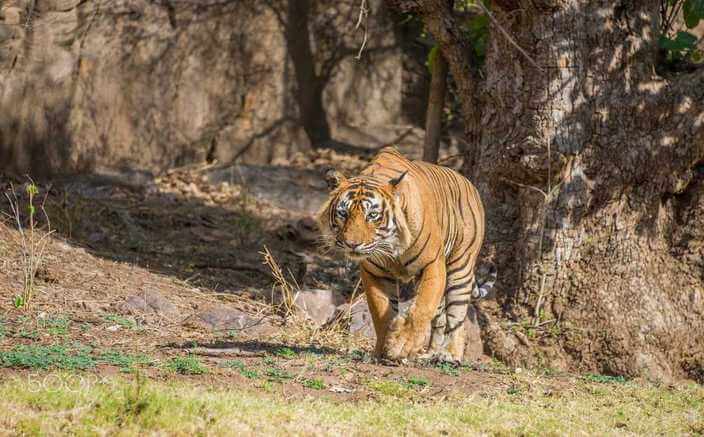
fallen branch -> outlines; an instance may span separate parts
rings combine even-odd
[[[227,348],[215,348],[197,347],[185,349],[190,354],[213,357],[234,356],[259,357],[266,355],[265,353],[261,352],[255,352],[243,350],[240,348],[235,347]]]

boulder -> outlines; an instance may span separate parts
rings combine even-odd
[[[325,109],[333,136],[343,136],[342,127],[355,130],[404,124],[403,85],[404,55],[396,40],[393,18],[384,11],[381,0],[370,0],[370,37],[362,60],[353,59],[362,38],[351,18],[359,8],[359,1],[315,2],[307,17],[293,16],[287,1],[177,1],[121,0],[101,2],[73,0],[38,1],[30,0],[6,0],[0,3],[0,134],[0,171],[47,173],[63,173],[105,168],[135,168],[160,172],[168,168],[213,159],[223,162],[271,163],[309,148],[309,140],[302,127],[296,89],[322,87]],[[306,22],[311,39],[310,56],[295,58],[288,24]],[[314,78],[318,83],[296,84],[296,62],[327,66],[331,71]],[[325,45],[315,42],[325,37]],[[365,139],[364,145],[377,143]]]
[[[196,314],[189,317],[183,321],[183,325],[189,327],[214,331],[240,331],[245,333],[263,335],[271,333],[275,330],[271,317],[265,316],[255,316],[234,308],[223,306],[218,306],[203,310]]]
[[[349,327],[350,333],[372,339],[376,339],[376,336],[371,316],[366,299],[362,299],[352,306],[350,325]]]
[[[176,306],[159,292],[152,290],[146,290],[129,297],[121,304],[119,309],[125,313],[136,315],[142,313],[153,313],[169,317],[176,316],[179,312]]]
[[[331,321],[337,313],[338,307],[344,303],[344,298],[338,293],[331,290],[323,289],[309,289],[298,293],[295,300],[295,307],[308,319],[318,326],[322,326]]]
[[[236,164],[211,170],[205,174],[206,180],[213,184],[229,183],[234,184],[240,184],[246,187],[248,194],[275,206],[291,211],[308,214],[316,213],[328,196],[328,191],[321,173],[316,171],[283,167]]]

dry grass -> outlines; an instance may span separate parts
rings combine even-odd
[[[369,348],[371,343],[368,339],[353,335],[349,332],[349,323],[353,306],[363,297],[359,294],[360,286],[359,280],[354,289],[346,311],[324,326],[317,326],[305,317],[296,305],[296,299],[301,290],[294,277],[289,271],[287,276],[267,247],[261,253],[264,258],[264,264],[269,267],[271,274],[275,282],[272,290],[278,291],[278,295],[272,296],[273,311],[283,316],[286,328],[273,338],[283,343],[307,346],[323,346],[343,351]]]
[[[575,383],[572,389],[559,392],[546,392],[539,383],[522,391],[488,390],[468,395],[423,399],[427,388],[417,389],[414,399],[405,398],[384,387],[375,399],[341,402],[326,397],[298,399],[294,402],[283,394],[208,388],[180,380],[170,384],[118,377],[83,377],[72,374],[29,374],[22,377],[12,377],[0,384],[0,407],[6,414],[0,415],[0,429],[11,434],[107,434],[130,435],[158,434],[177,435],[253,435],[394,435],[405,434],[484,435],[620,435],[628,434],[669,435],[699,434],[704,430],[704,387],[693,385],[670,388],[635,383],[615,384]]]
[[[275,282],[272,291],[276,290],[280,291],[278,296],[272,296],[272,301],[275,306],[275,310],[283,316],[285,320],[294,319],[298,317],[295,303],[298,293],[300,293],[300,288],[290,270],[287,275],[291,278],[291,283],[287,278],[279,264],[265,245],[262,252],[260,252],[264,259],[264,263],[270,270]]]
[[[45,254],[50,237],[53,232],[49,218],[44,207],[46,196],[39,205],[35,205],[35,199],[39,192],[37,185],[30,179],[29,183],[25,185],[25,192],[27,196],[26,205],[22,202],[14,186],[10,184],[10,191],[4,194],[8,201],[11,213],[7,215],[14,225],[17,231],[17,236],[15,244],[19,247],[21,256],[20,263],[23,276],[23,286],[22,293],[14,298],[14,305],[19,308],[26,308],[30,306],[35,290],[35,279],[38,271],[44,262]],[[39,221],[42,217],[45,224],[44,228],[39,226]],[[23,215],[23,205],[27,210]],[[24,218],[26,213],[26,224]]]

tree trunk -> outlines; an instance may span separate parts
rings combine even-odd
[[[425,135],[423,153],[423,160],[427,162],[436,163],[438,159],[440,140],[442,129],[442,117],[445,101],[447,74],[447,63],[441,53],[437,52],[433,61],[431,75],[431,80],[425,124]]]
[[[290,55],[293,62],[297,84],[296,94],[300,113],[300,121],[313,147],[318,147],[331,141],[331,133],[323,103],[323,93],[327,78],[321,78],[316,71],[315,60],[312,49],[309,24],[311,11],[311,0],[288,1],[288,7],[285,33]]]
[[[650,377],[665,380],[681,377],[704,379],[704,71],[664,79],[655,74],[660,0],[623,1],[551,0],[524,2],[504,0],[496,2],[495,17],[542,68],[537,69],[494,28],[484,68],[485,75],[475,94],[459,92],[464,112],[473,102],[481,102],[482,114],[465,114],[465,121],[481,120],[476,154],[468,156],[464,170],[479,187],[487,210],[487,242],[483,255],[494,260],[499,269],[498,302],[478,302],[485,350],[512,365],[526,365]],[[444,50],[455,81],[461,84],[464,79],[456,74],[467,69],[467,58],[457,59],[458,42],[451,18],[438,7],[432,11],[426,8],[437,1],[401,2],[432,14],[430,31],[446,35]]]

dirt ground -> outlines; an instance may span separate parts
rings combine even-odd
[[[263,263],[265,249],[269,251],[295,289],[332,289],[343,301],[351,298],[359,278],[354,264],[320,253],[305,214],[279,208],[256,199],[241,186],[228,184],[211,185],[203,175],[203,168],[193,167],[173,171],[146,184],[106,178],[82,177],[40,185],[37,197],[37,237],[49,228],[41,207],[46,211],[53,232],[42,255],[34,294],[28,306],[17,309],[13,303],[23,288],[22,239],[8,204],[16,192],[21,211],[20,223],[28,234],[27,180],[2,179],[2,191],[11,197],[3,200],[4,223],[0,228],[0,290],[1,350],[8,351],[21,345],[32,347],[75,344],[90,346],[93,356],[109,351],[126,356],[148,356],[152,364],[141,366],[142,371],[157,379],[174,376],[155,363],[166,363],[177,357],[194,357],[209,370],[203,380],[215,384],[256,385],[278,382],[286,391],[309,391],[347,398],[373,396],[369,378],[396,381],[400,387],[432,385],[439,396],[448,391],[470,391],[492,384],[493,375],[507,370],[489,359],[459,368],[416,363],[403,366],[373,363],[369,354],[373,340],[362,335],[350,334],[344,322],[320,327],[286,311],[270,268]],[[363,160],[332,156],[300,157],[291,167],[316,169],[333,164],[352,172],[364,165]],[[97,361],[93,371],[107,373],[127,370],[114,364]],[[307,389],[304,381],[318,381],[329,390]]]
[[[244,388],[280,392],[286,397],[319,396],[334,400],[363,400],[389,395],[441,399],[445,397],[489,392],[518,393],[529,388],[546,392],[569,390],[574,380],[582,377],[546,369],[534,369],[528,376],[486,356],[458,367],[428,363],[377,363],[371,359],[372,338],[361,334],[351,334],[345,319],[319,326],[290,310],[269,266],[262,261],[267,250],[285,274],[287,283],[295,290],[328,289],[343,302],[356,298],[358,275],[354,264],[320,253],[308,214],[285,209],[260,200],[241,185],[207,183],[207,167],[191,167],[173,171],[146,183],[131,178],[79,177],[40,185],[36,198],[37,238],[50,229],[43,212],[49,217],[52,230],[37,273],[35,290],[29,305],[19,308],[16,300],[23,287],[22,237],[8,204],[19,201],[21,227],[28,236],[27,180],[2,179],[0,188],[10,196],[2,201],[4,216],[0,229],[0,330],[0,378],[45,369],[89,371],[99,376],[136,372],[156,380],[171,381],[178,378],[215,387]],[[334,164],[352,173],[364,165],[364,160],[333,155],[304,156],[290,164],[293,169],[318,169]]]

